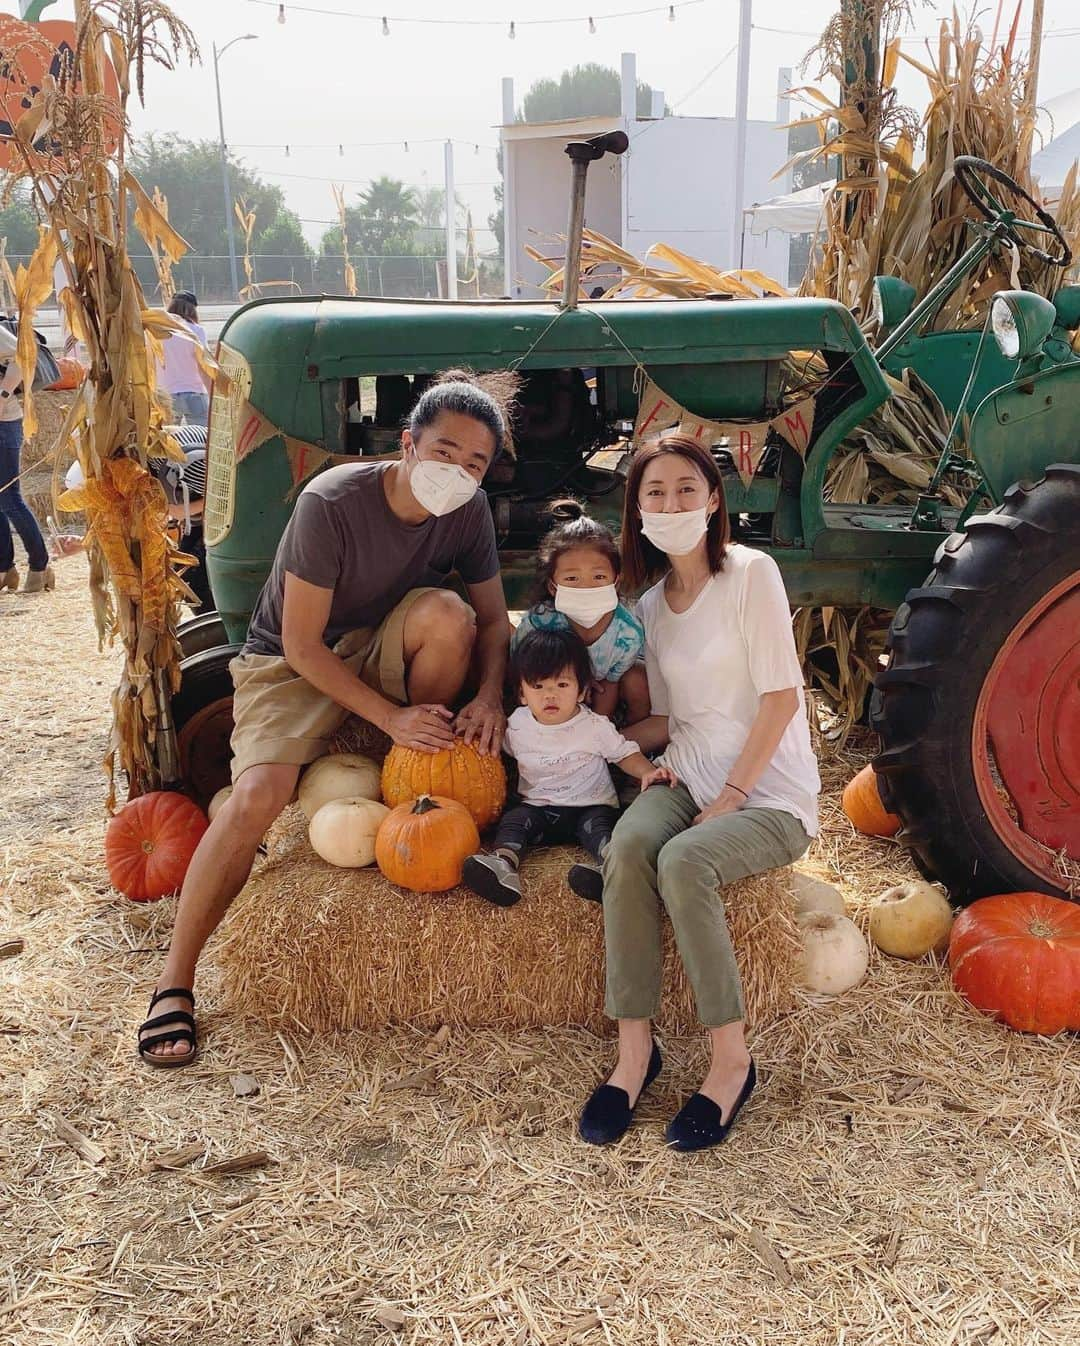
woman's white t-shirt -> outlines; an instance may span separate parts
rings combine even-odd
[[[529,804],[580,807],[604,804],[616,807],[618,800],[608,765],[639,751],[637,744],[626,740],[609,720],[582,706],[570,720],[557,725],[545,725],[538,722],[526,706],[521,706],[509,718],[504,743],[504,750],[517,760],[519,772],[519,794]]]
[[[669,745],[660,761],[672,769],[702,809],[716,800],[744,747],[764,693],[803,686],[803,677],[795,646],[788,600],[778,566],[768,554],[733,543],[727,550],[722,570],[710,578],[687,612],[672,612],[661,581],[642,596],[638,610],[646,632],[645,656],[653,713],[669,716]],[[802,699],[772,758],[753,788],[746,806],[783,810],[797,818],[811,837],[818,833],[817,798],[821,785]]]
[[[164,363],[157,366],[157,377],[159,384],[171,396],[188,392],[207,393],[207,381],[198,363],[196,355],[196,343],[204,348],[207,344],[205,329],[199,324],[173,315],[192,335],[195,341],[172,335],[165,338],[162,345]]]

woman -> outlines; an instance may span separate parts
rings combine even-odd
[[[649,1022],[658,1010],[661,970],[660,902],[666,907],[713,1051],[705,1082],[667,1127],[667,1142],[677,1150],[702,1149],[723,1140],[755,1084],[755,1069],[745,1043],[742,993],[718,889],[746,876],[789,864],[803,854],[817,830],[818,772],[811,745],[787,599],[777,565],[768,555],[731,543],[721,475],[710,454],[688,436],[670,435],[636,454],[627,481],[622,537],[623,571],[630,588],[661,577],[640,601],[653,715],[626,732],[646,749],[668,742],[660,762],[675,774],[677,785],[654,785],[636,799],[616,827],[603,862],[607,985],[606,1012],[619,1021],[619,1051],[615,1072],[588,1100],[579,1124],[580,1135],[590,1143],[609,1143],[626,1132],[639,1096],[662,1067]]]
[[[21,372],[12,354],[0,382],[0,589],[18,589],[19,577],[15,562],[12,527],[17,531],[27,552],[28,571],[21,591],[25,593],[41,592],[55,588],[54,572],[49,564],[48,551],[38,523],[22,496],[20,488],[20,457],[23,440],[22,407],[17,393],[22,381]]]
[[[158,384],[171,398],[175,414],[186,422],[207,426],[209,408],[208,381],[199,366],[196,355],[196,346],[207,347],[206,331],[198,322],[196,297],[191,291],[178,291],[169,306],[168,312],[178,318],[191,334],[191,340],[179,334],[170,335],[163,342],[163,363],[157,366]]]

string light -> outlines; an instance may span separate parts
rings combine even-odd
[[[344,157],[344,151],[343,144],[339,143],[338,147],[339,157]]]
[[[280,24],[285,24],[286,20],[286,11],[284,3],[279,3],[278,7],[277,22]]]
[[[511,36],[515,37],[518,22],[524,27],[574,25],[591,20],[594,24],[605,19],[635,18],[666,13],[669,21],[674,23],[677,10],[705,3],[705,0],[675,0],[675,3],[646,5],[601,13],[591,16],[586,13],[575,16],[549,17],[511,21]],[[390,36],[388,16],[332,7],[329,3],[295,3],[289,0],[292,13],[308,13],[328,17],[356,19],[380,22],[383,36]],[[506,21],[499,19],[440,17],[412,15],[395,15],[395,22],[420,25],[435,25],[453,27],[496,27]],[[248,0],[248,3],[263,5],[279,10],[279,17],[286,7],[281,0]]]
[[[516,37],[516,30],[515,23],[512,19],[510,22],[508,35],[510,40],[514,40]]]
[[[594,19],[591,15],[588,19],[588,30],[590,34],[596,34],[596,27]]]
[[[284,148],[285,157],[288,158],[290,157],[290,147],[287,143]]]

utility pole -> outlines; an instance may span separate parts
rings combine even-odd
[[[215,43],[212,44],[213,60],[219,127],[219,147],[223,184],[225,216],[230,266],[232,296],[235,300],[239,294],[239,282],[233,216],[234,214],[229,175],[222,107],[222,103],[219,73],[219,60],[235,42],[257,39],[257,34],[245,34],[233,38],[219,51]]]
[[[1044,18],[1044,0],[1033,0],[1033,4],[1029,50],[1029,69],[1025,87],[1023,105],[1026,115],[1022,133],[1026,136],[1027,148],[1026,158],[1029,166],[1036,118],[1038,85],[1039,79]]]
[[[454,300],[458,299],[457,281],[454,169],[453,141],[447,138],[444,149],[445,199],[446,292],[447,299]]]
[[[734,166],[730,231],[729,264],[734,269],[740,265],[745,199],[745,171],[747,147],[749,77],[750,69],[752,0],[740,0],[740,9],[735,110]]]

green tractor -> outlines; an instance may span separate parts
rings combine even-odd
[[[715,442],[735,539],[768,551],[781,566],[792,605],[869,605],[894,611],[887,666],[878,673],[869,714],[882,746],[874,765],[884,802],[903,819],[903,838],[926,873],[942,880],[960,903],[995,891],[1033,889],[1075,897],[1080,891],[1080,366],[1070,340],[1080,321],[1080,287],[1062,287],[1054,302],[1020,290],[997,294],[983,332],[930,330],[934,316],[962,278],[992,251],[1022,248],[1061,268],[1072,259],[1058,227],[1013,181],[982,160],[957,159],[956,170],[978,214],[967,254],[921,302],[896,278],[881,277],[876,289],[883,342],[872,350],[852,313],[836,302],[813,299],[576,302],[585,175],[589,162],[625,147],[618,135],[567,146],[574,167],[564,302],[449,303],[321,297],[257,301],[237,311],[222,330],[219,354],[233,386],[214,397],[209,438],[205,533],[216,611],[183,629],[182,686],[173,703],[181,776],[203,802],[227,779],[232,690],[227,665],[241,641],[296,495],[312,470],[364,456],[396,454],[402,422],[434,372],[452,366],[517,370],[522,378],[513,457],[494,465],[485,484],[494,517],[510,606],[522,605],[553,498],[572,493],[617,527],[643,375],[693,415],[709,422],[762,424],[792,406],[808,353],[824,370],[803,445],[770,431],[754,475],[740,474],[729,440]],[[890,381],[908,368],[933,390],[954,419],[937,471],[916,505],[848,503],[828,499],[829,468],[847,440],[892,396]]]

